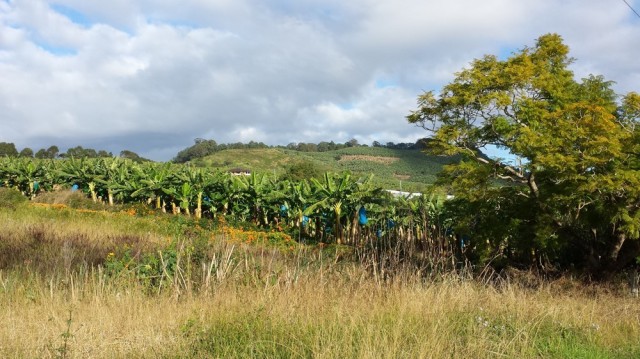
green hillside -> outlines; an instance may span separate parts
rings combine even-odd
[[[272,173],[277,176],[285,174],[290,166],[300,163],[310,163],[321,172],[328,171],[336,172],[349,171],[355,175],[363,175],[374,174],[374,181],[386,189],[394,189],[408,191],[420,191],[427,185],[434,182],[437,174],[444,164],[450,163],[454,160],[449,157],[429,156],[418,150],[403,150],[378,147],[351,147],[334,151],[318,152],[302,152],[293,150],[276,148],[260,149],[230,149],[217,152],[212,155],[194,160],[190,163],[199,167],[210,167],[223,170],[238,168],[246,169],[256,172],[265,172]]]

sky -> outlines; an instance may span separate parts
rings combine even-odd
[[[560,33],[576,61],[571,68],[578,79],[594,73],[616,82],[614,89],[620,94],[640,90],[640,17],[632,9],[640,12],[640,0],[591,0],[180,0],[0,0],[0,142],[12,142],[19,148],[41,149],[55,144],[62,150],[79,145],[118,154],[125,149],[155,160],[168,160],[199,138],[213,139],[220,143],[257,141],[272,145],[305,142],[334,141],[341,144],[355,137],[360,143],[413,142],[428,135],[423,129],[407,123],[405,116],[417,108],[416,99],[423,91],[437,91],[473,60],[489,53],[504,58],[527,46],[534,46],[536,38],[547,33]]]

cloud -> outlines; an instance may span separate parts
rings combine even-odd
[[[640,22],[623,2],[604,2],[596,0],[561,2],[546,0],[534,2],[454,0],[449,2],[416,0],[387,1],[375,0],[301,0],[297,1],[217,0],[155,1],[13,0],[0,3],[0,141],[14,142],[19,147],[40,148],[55,144],[62,148],[80,145],[119,153],[124,148],[158,160],[169,159],[197,138],[212,138],[219,142],[260,141],[270,144],[329,141],[344,142],[355,137],[360,143],[413,141],[426,134],[403,119],[414,108],[417,95],[425,90],[437,90],[472,60],[490,52],[503,56],[534,43],[536,37],[549,32],[561,33],[577,61],[572,67],[579,78],[593,72],[616,82],[617,92],[638,91],[640,49],[635,44],[640,36]]]

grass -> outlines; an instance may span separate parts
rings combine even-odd
[[[452,357],[583,358],[640,358],[640,307],[637,300],[615,285],[589,286],[564,278],[540,284],[535,290],[512,281],[493,286],[471,278],[463,272],[444,273],[424,279],[409,270],[382,281],[358,262],[346,259],[339,260],[331,249],[297,245],[294,249],[271,242],[258,243],[246,239],[260,234],[227,228],[223,223],[198,222],[161,215],[132,215],[127,211],[80,211],[66,207],[35,206],[28,202],[0,209],[3,232],[0,253],[0,356],[8,358],[121,358],[233,357],[242,358],[448,358]],[[156,277],[146,276],[145,265],[157,265]],[[150,261],[163,253],[161,264]]]
[[[326,171],[335,172],[350,171],[354,174],[363,176],[373,173],[375,183],[387,189],[392,189],[410,191],[423,191],[427,185],[434,182],[443,165],[452,162],[452,158],[433,156],[429,156],[418,150],[399,150],[376,147],[353,147],[334,151],[320,152],[303,152],[292,150],[272,148],[268,149],[238,149],[224,150],[201,159],[194,160],[195,165],[203,167],[211,167],[227,170],[238,167],[278,176],[286,173],[288,166],[298,162],[310,162],[322,172]]]

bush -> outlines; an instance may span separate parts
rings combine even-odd
[[[293,181],[299,181],[305,179],[315,178],[318,179],[322,178],[324,173],[323,169],[319,168],[315,162],[309,161],[300,161],[290,165],[287,169],[286,178]]]
[[[17,206],[27,201],[27,199],[21,192],[16,189],[12,188],[0,188],[0,202],[3,207],[7,207],[13,209]]]
[[[107,209],[104,204],[95,202],[79,191],[64,190],[60,191],[48,192],[38,195],[33,202],[51,204],[63,204],[71,208],[78,209],[101,210]]]

